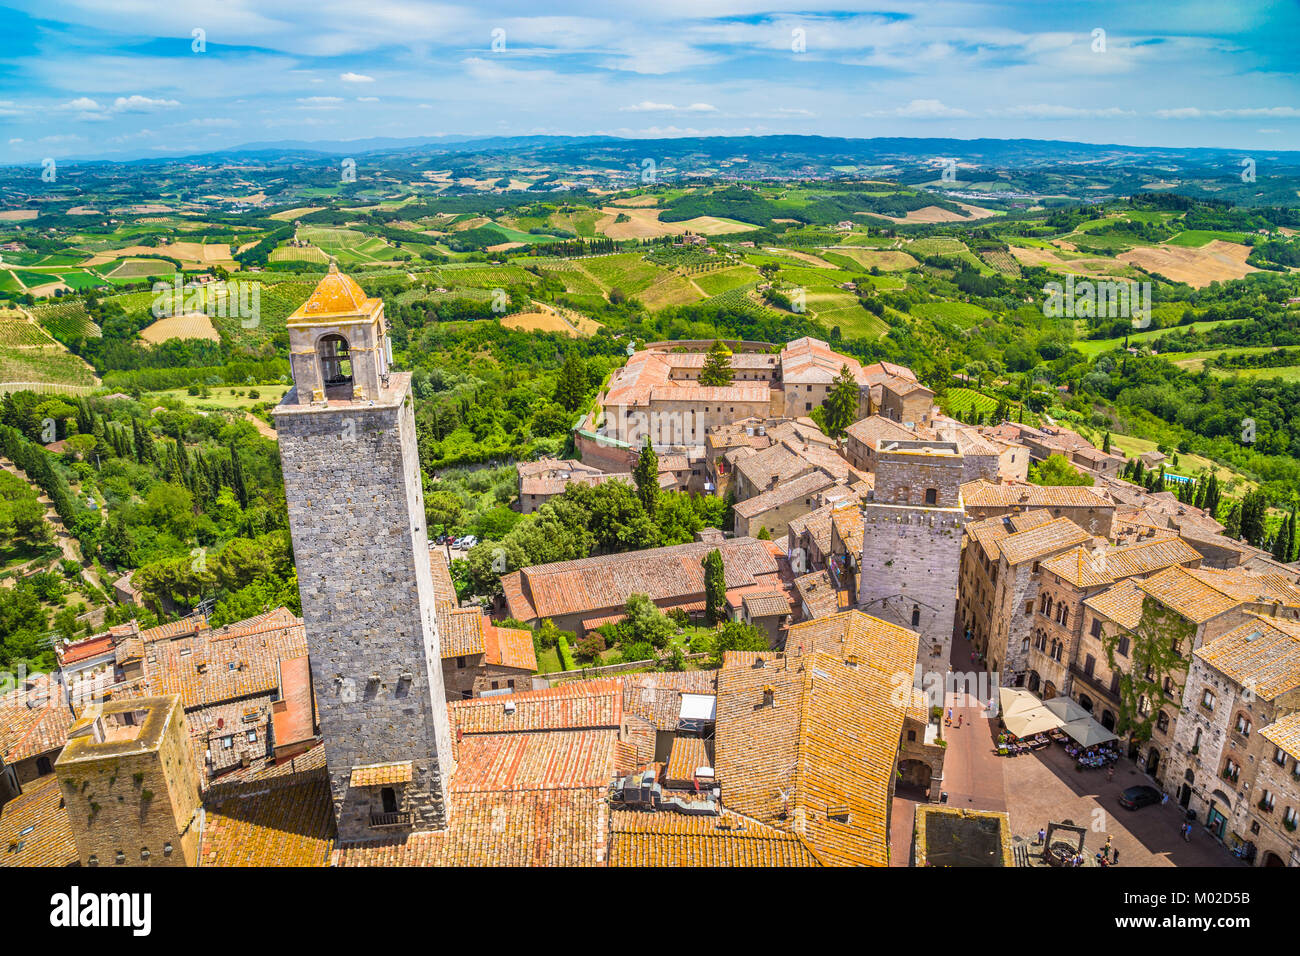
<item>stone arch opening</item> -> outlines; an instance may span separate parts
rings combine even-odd
[[[321,337],[317,345],[317,352],[320,362],[322,381],[325,388],[345,388],[350,389],[353,383],[353,371],[349,344],[346,338],[338,334],[329,334]]]

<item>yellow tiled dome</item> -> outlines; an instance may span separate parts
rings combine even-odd
[[[335,263],[331,263],[327,274],[318,284],[307,300],[295,313],[296,317],[335,315],[353,315],[366,311],[367,296],[358,284],[352,279],[339,271]]]

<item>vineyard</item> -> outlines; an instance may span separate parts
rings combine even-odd
[[[46,330],[20,313],[0,312],[0,394],[24,388],[74,391],[81,387],[88,388],[97,384],[92,369],[80,358],[72,354],[52,338]]]
[[[703,305],[720,308],[750,316],[756,319],[769,319],[778,316],[777,312],[755,301],[749,294],[750,290],[744,287],[729,290],[706,300]]]
[[[99,338],[102,334],[100,329],[89,317],[81,300],[58,301],[39,305],[32,308],[31,312],[38,322],[60,340],[72,341],[78,338]],[[148,292],[141,295],[152,296]]]

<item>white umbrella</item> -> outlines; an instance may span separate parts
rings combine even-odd
[[[1042,703],[1036,696],[1029,692],[1020,688],[1002,687],[999,692],[1001,711],[1003,717],[1030,710],[1040,707]]]
[[[1061,727],[1063,722],[1059,717],[1043,707],[1039,707],[1004,716],[1003,722],[1009,731],[1017,737],[1023,738]]]
[[[1065,724],[1062,730],[1084,747],[1091,747],[1103,743],[1118,739],[1116,735],[1112,733],[1092,718],[1083,718]]]
[[[1043,703],[1046,708],[1061,718],[1063,722],[1071,722],[1091,717],[1090,713],[1075,701],[1067,697],[1057,697]]]

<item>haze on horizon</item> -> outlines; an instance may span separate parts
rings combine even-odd
[[[840,3],[834,12],[789,12],[758,0],[667,0],[628,12],[585,0],[557,0],[542,14],[524,3],[459,4],[385,0],[363,6],[334,0],[172,2],[162,7],[140,0],[14,0],[0,9],[0,162],[37,162],[49,155],[123,159],[194,154],[253,143],[290,140],[334,142],[373,137],[604,135],[634,138],[790,134],[860,137],[1022,138],[1169,147],[1300,149],[1300,82],[1292,64],[1300,11],[1294,3],[1092,3],[1065,10],[1032,1]]]

